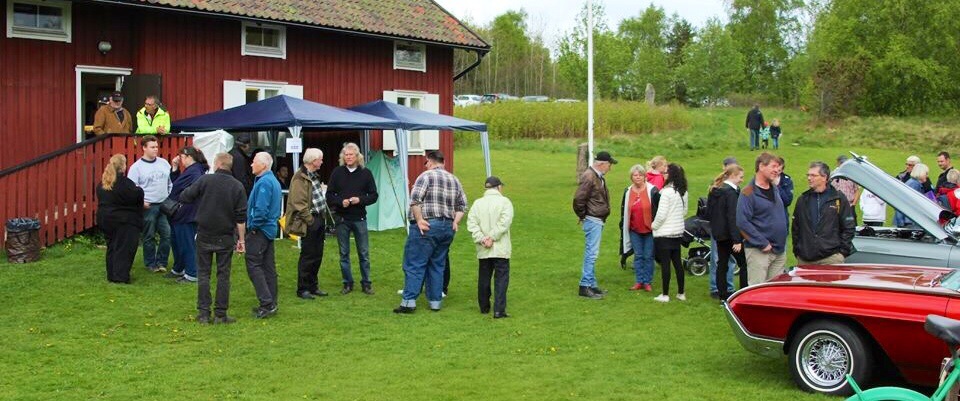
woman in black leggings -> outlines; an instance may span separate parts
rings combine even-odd
[[[727,271],[729,267],[729,259],[732,255],[740,268],[739,276],[740,288],[744,288],[747,284],[746,265],[742,247],[742,238],[736,223],[736,214],[739,191],[739,186],[743,180],[744,172],[742,166],[732,164],[727,166],[721,174],[717,176],[710,188],[708,198],[708,209],[712,237],[717,243],[717,249],[718,257],[716,275],[718,292],[721,302],[725,301],[729,296],[728,287],[732,283],[726,283]]]
[[[684,274],[680,257],[681,240],[684,230],[684,220],[687,210],[687,183],[684,172],[681,166],[671,162],[666,169],[664,186],[660,193],[660,199],[655,218],[651,225],[653,232],[656,257],[661,266],[662,284],[662,294],[653,299],[659,302],[669,302],[670,264],[672,263],[677,276],[678,293],[676,298],[682,301],[686,301],[684,286]]]

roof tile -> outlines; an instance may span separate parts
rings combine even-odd
[[[489,48],[486,42],[431,0],[133,0],[132,3],[144,3],[256,18],[276,21],[297,23],[406,38],[463,46]]]

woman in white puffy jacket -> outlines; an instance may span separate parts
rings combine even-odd
[[[678,293],[676,298],[682,301],[686,300],[684,289],[684,272],[682,267],[681,258],[682,235],[684,231],[684,219],[686,215],[688,203],[687,184],[684,172],[681,166],[671,162],[667,168],[665,175],[665,183],[661,193],[656,215],[651,225],[653,233],[656,258],[661,267],[662,285],[662,294],[653,299],[659,302],[669,302],[670,264],[672,263],[677,276]]]

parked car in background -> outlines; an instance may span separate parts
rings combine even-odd
[[[454,101],[455,106],[459,106],[463,107],[466,106],[477,105],[481,103],[482,98],[480,95],[470,94],[465,94],[463,95],[459,95],[455,96]]]
[[[481,103],[496,103],[504,101],[512,101],[520,99],[515,96],[503,93],[494,93],[490,94],[485,94],[482,98]]]
[[[886,372],[888,363],[909,383],[936,387],[942,360],[951,354],[945,343],[924,331],[925,317],[930,314],[946,316],[953,319],[960,319],[960,274],[956,269],[891,265],[843,265],[830,266],[800,266],[767,282],[740,290],[728,299],[724,306],[729,323],[741,345],[749,351],[768,357],[779,358],[786,354],[788,358],[788,368],[797,386],[806,391],[838,395],[853,393],[844,376],[850,374],[865,389],[876,372]]]
[[[576,103],[581,101],[577,99],[563,98],[559,98],[561,99],[556,99],[555,102],[560,103]]]
[[[960,246],[957,242],[960,238],[953,228],[957,223],[952,212],[944,208],[885,172],[859,155],[852,157],[833,172],[832,177],[840,177],[849,179],[862,186],[882,199],[889,205],[903,213],[915,224],[908,228],[886,227],[859,227],[853,241],[855,252],[845,259],[847,263],[874,263],[960,268]]]
[[[547,102],[549,101],[549,97],[540,95],[535,95],[531,96],[525,96],[520,99],[524,102]]]

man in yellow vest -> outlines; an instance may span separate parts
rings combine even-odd
[[[144,105],[137,113],[137,125],[136,134],[167,134],[170,128],[170,116],[167,111],[160,107],[158,98],[154,95],[150,95],[145,98]]]

